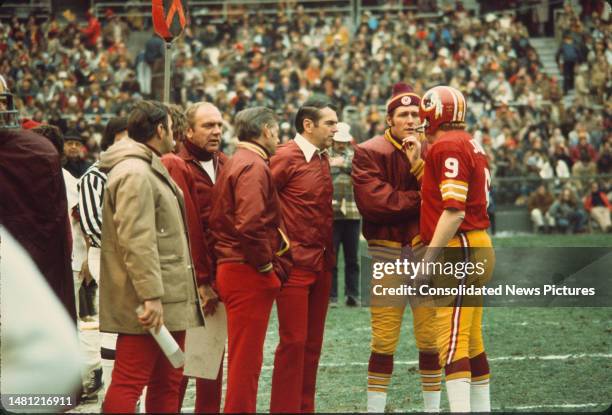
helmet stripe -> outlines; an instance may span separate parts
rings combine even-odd
[[[457,94],[459,98],[459,112],[461,115],[458,121],[464,122],[465,121],[466,111],[466,104],[464,95],[459,91],[457,91]]]
[[[452,121],[456,121],[457,120],[458,104],[458,98],[453,88],[446,88],[450,93],[453,99],[453,114]]]

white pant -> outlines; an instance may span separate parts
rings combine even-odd
[[[81,348],[81,358],[83,363],[82,372],[83,383],[86,383],[89,379],[93,370],[101,367],[100,346],[100,340],[99,323],[97,320],[98,316],[95,315],[93,321],[85,322],[78,318],[78,329],[79,341]],[[79,297],[78,292],[81,284],[78,271],[73,271],[73,277],[74,279],[77,314],[79,309]]]
[[[602,231],[606,231],[611,225],[610,212],[608,208],[603,206],[592,207],[590,214],[592,219],[596,221]]]
[[[538,228],[546,225],[551,227],[555,226],[555,221],[553,217],[547,213],[543,215],[541,209],[536,208],[531,211],[531,219],[534,224]]]

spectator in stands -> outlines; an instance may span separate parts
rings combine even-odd
[[[577,200],[572,190],[568,188],[564,188],[557,199],[550,208],[549,213],[554,218],[557,230],[563,233],[580,233],[584,232],[587,217]]]
[[[578,15],[568,5],[559,25],[561,35],[568,35],[578,54],[578,62],[588,64],[587,99],[576,98],[570,107],[562,103],[563,93],[556,79],[542,72],[542,65],[524,26],[513,17],[478,19],[463,18],[465,10],[442,7],[442,20],[429,20],[403,13],[391,14],[364,13],[353,31],[341,17],[300,8],[266,16],[244,13],[219,21],[204,16],[187,31],[184,39],[177,41],[175,60],[177,76],[193,62],[193,78],[174,76],[173,88],[185,103],[206,100],[215,104],[231,124],[237,111],[252,105],[255,99],[279,109],[279,124],[292,121],[296,110],[313,91],[326,94],[338,107],[358,140],[377,134],[385,127],[380,107],[390,92],[390,79],[399,78],[401,73],[420,91],[432,82],[449,83],[469,93],[471,105],[467,115],[470,132],[485,132],[496,139],[506,126],[514,139],[509,142],[520,161],[535,144],[524,137],[533,130],[541,137],[542,151],[551,153],[556,144],[547,138],[555,128],[560,128],[569,140],[564,146],[576,147],[580,130],[588,131],[590,146],[601,153],[605,134],[611,127],[612,108],[584,111],[596,103],[605,103],[610,91],[606,89],[612,57],[609,26],[599,15],[578,25]],[[163,69],[163,42],[157,35],[151,38],[147,50],[134,59],[127,47],[130,41],[122,18],[112,12],[100,16],[103,40],[93,48],[84,45],[74,15],[66,14],[66,22],[54,19],[42,25],[31,17],[27,22],[15,16],[10,24],[0,28],[1,65],[21,94],[18,105],[30,118],[57,125],[64,131],[74,128],[89,130],[91,138],[111,115],[127,115],[133,100],[151,94],[151,67],[146,61],[157,62],[156,87],[160,92]],[[572,163],[557,157],[551,164],[557,177],[563,177]],[[519,163],[509,172],[503,165],[507,156],[499,155],[500,173],[513,176],[524,174],[525,167]],[[129,18],[132,29],[143,24],[136,18]],[[505,186],[496,195],[500,198],[507,194]],[[105,113],[98,122],[92,113]],[[495,87],[496,93],[490,95],[487,86]],[[206,74],[201,83],[197,71]],[[95,148],[90,148],[90,155],[95,156]],[[521,131],[528,124],[528,132]]]
[[[588,133],[584,130],[578,132],[578,144],[571,149],[571,157],[573,162],[580,160],[585,156],[591,161],[595,161],[597,158],[597,154],[594,148],[588,141]]]
[[[580,61],[580,52],[571,35],[568,34],[564,36],[563,41],[557,52],[556,57],[557,63],[562,70],[564,79],[563,86],[564,93],[566,94],[574,88],[574,77],[575,65]]]
[[[547,188],[545,184],[541,184],[529,197],[527,205],[529,209],[532,222],[536,231],[540,233],[547,233],[551,232],[555,225],[555,219],[550,215],[549,210],[554,201],[554,197]]]
[[[100,38],[101,32],[101,25],[99,21],[96,17],[93,9],[89,9],[86,13],[87,20],[87,26],[81,30],[85,40],[85,43],[89,49],[96,49],[98,40]]]
[[[594,176],[597,172],[597,167],[595,163],[591,158],[586,150],[582,149],[580,154],[580,159],[573,164],[571,172],[572,172],[572,177],[576,178]]]
[[[612,207],[605,193],[601,191],[598,183],[594,181],[591,185],[591,192],[585,197],[584,206],[587,212],[589,212],[590,216],[598,225],[603,232],[612,232],[612,227],[610,215],[611,215]]]
[[[599,152],[597,165],[598,167],[598,172],[601,174],[612,174],[612,136],[610,136],[607,141],[602,144],[600,152]]]

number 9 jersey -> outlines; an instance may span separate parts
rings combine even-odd
[[[452,130],[440,136],[429,149],[426,159],[425,168],[421,190],[422,201],[420,223],[420,232],[421,240],[424,244],[429,245],[442,212],[446,209],[455,209],[465,211],[465,217],[457,232],[465,232],[475,230],[486,230],[490,225],[487,209],[489,201],[489,190],[491,179],[486,154],[478,142],[472,138],[470,134],[464,131]]]

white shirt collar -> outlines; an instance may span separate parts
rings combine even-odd
[[[296,133],[294,140],[303,153],[307,162],[310,162],[312,158],[315,153],[320,157],[322,153],[326,152],[326,150],[321,151],[314,145],[299,133]]]

